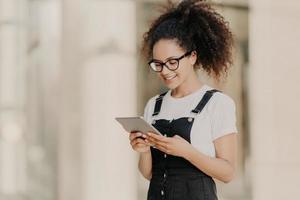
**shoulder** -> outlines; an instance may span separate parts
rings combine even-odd
[[[149,98],[147,102],[146,103],[145,108],[145,112],[153,111],[154,110],[155,102],[156,104],[156,99],[162,94],[163,94],[162,92],[161,94],[157,94]]]
[[[214,98],[213,98],[215,102],[215,103],[220,104],[224,103],[225,104],[234,104],[234,101],[232,97],[231,97],[227,94],[223,92],[217,92],[214,94]]]
[[[146,104],[146,107],[149,107],[150,105],[150,107],[155,105],[156,101],[157,98],[162,94],[169,92],[169,90],[160,94],[157,94],[149,98]]]
[[[209,109],[212,111],[217,111],[229,109],[235,109],[235,103],[232,97],[231,97],[227,94],[223,92],[215,92],[209,103]]]
[[[146,107],[154,106],[155,103],[157,98],[158,98],[159,95],[157,93],[157,95],[150,97],[147,102],[145,107],[148,108]]]
[[[153,114],[156,101],[156,100],[160,95],[161,94],[156,94],[158,95],[153,96],[150,98],[149,99],[146,104],[144,108],[144,117],[148,123],[151,123],[152,118],[152,114]]]

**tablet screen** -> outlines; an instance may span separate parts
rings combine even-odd
[[[150,124],[146,122],[143,118],[144,117],[118,117],[116,118],[115,118],[122,126],[126,131],[130,133],[131,132],[140,132],[144,133],[151,132],[162,135],[157,129]]]

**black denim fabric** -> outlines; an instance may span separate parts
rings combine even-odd
[[[204,173],[189,162],[183,158],[166,154],[155,148],[151,148],[152,158],[152,178],[150,182],[147,198],[147,200],[217,200],[216,185],[212,178]],[[172,121],[163,119],[155,121],[152,125],[162,133],[168,137],[172,137],[176,134],[179,135],[189,142],[190,142],[190,132],[195,118],[180,118]]]

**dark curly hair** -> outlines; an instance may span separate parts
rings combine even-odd
[[[147,59],[151,59],[153,47],[160,39],[175,39],[178,43],[178,45],[188,51],[192,51],[193,50],[197,52],[197,60],[194,67],[200,69],[201,67],[210,75],[214,75],[218,80],[223,74],[227,74],[228,69],[232,63],[232,58],[233,36],[229,28],[228,24],[221,15],[214,10],[208,3],[203,0],[183,0],[177,5],[170,0],[168,0],[167,4],[163,6],[164,11],[151,25],[149,31],[145,33],[143,39],[142,50]]]

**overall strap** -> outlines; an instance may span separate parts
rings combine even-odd
[[[161,109],[161,105],[162,105],[163,98],[166,94],[167,92],[160,94],[156,99],[155,107],[154,110],[154,114],[153,112],[152,116],[158,115]]]
[[[214,89],[207,91],[206,92],[196,107],[196,108],[191,111],[192,112],[198,114],[199,114],[208,102],[212,96],[215,92],[221,92],[221,91]]]

